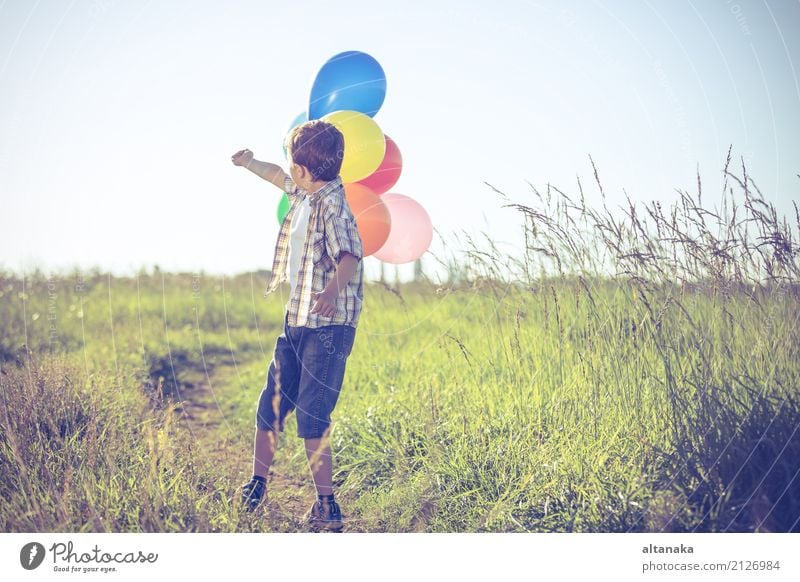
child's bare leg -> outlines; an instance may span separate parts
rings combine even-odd
[[[332,463],[330,446],[328,436],[326,435],[320,438],[305,438],[305,446],[309,465],[318,495],[332,495]]]
[[[272,463],[277,445],[277,433],[273,430],[266,430],[256,429],[254,441],[254,451],[253,474],[259,476],[266,478],[270,467]]]

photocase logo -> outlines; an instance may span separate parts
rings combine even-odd
[[[43,545],[37,542],[31,542],[24,545],[20,553],[20,562],[23,568],[27,570],[33,570],[40,566],[45,557],[45,549]]]

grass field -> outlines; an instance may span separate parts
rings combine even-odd
[[[538,193],[539,205],[509,204],[524,216],[529,250],[513,281],[499,274],[505,258],[475,247],[467,253],[471,275],[452,283],[367,284],[365,308],[333,421],[334,480],[349,531],[606,531],[800,531],[800,353],[800,298],[793,228],[773,217],[742,177],[745,200],[739,215],[719,214],[713,230],[687,196],[671,211],[629,209],[618,219],[559,192]],[[58,274],[0,274],[0,388],[0,520],[4,531],[298,531],[314,492],[293,417],[280,444],[270,484],[270,506],[254,516],[241,512],[236,503],[240,484],[250,476],[255,406],[282,320],[282,297],[262,298],[266,272],[230,277],[152,272],[124,279],[95,271]]]

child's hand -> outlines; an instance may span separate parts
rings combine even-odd
[[[335,315],[336,311],[336,293],[326,290],[321,291],[323,292],[312,292],[311,296],[312,300],[312,306],[311,313],[318,314],[324,317],[331,317]]]
[[[246,166],[252,161],[254,156],[253,152],[248,149],[244,149],[237,152],[233,155],[231,159],[233,164],[239,166]]]

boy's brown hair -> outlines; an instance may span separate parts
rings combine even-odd
[[[312,120],[295,127],[288,135],[285,144],[293,162],[305,167],[315,180],[331,181],[338,176],[341,168],[344,152],[344,138],[341,132],[332,124],[319,120]]]

